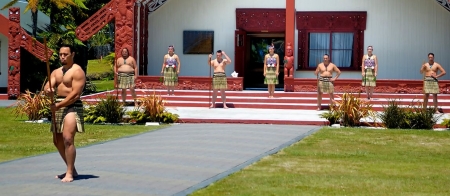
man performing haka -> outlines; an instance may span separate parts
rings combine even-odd
[[[135,78],[138,74],[138,70],[136,62],[134,58],[129,55],[129,52],[127,48],[123,48],[121,52],[122,56],[118,58],[116,62],[115,71],[117,74],[118,85],[118,89],[122,89],[122,100],[124,105],[126,102],[126,89],[130,89],[132,95],[135,103],[136,108],[138,105],[136,98],[135,85]]]
[[[50,79],[51,87],[48,81],[44,87],[45,92],[53,97],[53,89],[56,89],[57,98],[56,103],[51,105],[50,108],[55,115],[55,119],[52,119],[51,131],[54,132],[53,137],[54,144],[67,167],[66,173],[56,176],[56,178],[60,178],[62,182],[72,182],[78,175],[74,165],[75,164],[76,152],[74,141],[76,132],[84,132],[84,126],[83,105],[80,99],[86,80],[85,73],[79,65],[75,64],[73,60],[75,53],[73,47],[69,45],[64,45],[60,48],[59,55],[60,61],[63,66],[55,70],[51,73]]]
[[[318,102],[317,106],[318,106],[317,110],[321,110],[322,94],[323,93],[329,93],[330,97],[330,105],[332,105],[334,100],[334,95],[333,97],[334,90],[334,86],[333,82],[340,76],[341,72],[336,65],[330,62],[329,55],[325,54],[323,58],[323,63],[320,63],[317,67],[314,73],[318,78]],[[332,78],[333,72],[337,73],[335,77],[336,78]],[[318,74],[320,74],[320,78],[319,76]]]
[[[434,61],[434,54],[429,52],[428,57],[428,63],[422,65],[422,66],[419,73],[424,74],[424,98],[423,109],[427,108],[429,94],[433,94],[433,98],[434,108],[436,111],[436,113],[439,113],[437,105],[437,94],[440,92],[438,84],[438,79],[436,79],[443,76],[447,73],[446,72],[442,67],[441,65],[435,62]],[[436,75],[438,71],[442,72],[438,75]]]
[[[217,91],[220,90],[221,92],[221,96],[223,103],[223,108],[225,109],[229,108],[226,105],[226,98],[225,91],[227,88],[227,80],[225,72],[225,69],[226,65],[230,64],[231,62],[230,58],[228,57],[224,51],[218,50],[216,53],[216,59],[212,60],[211,61],[212,55],[213,54],[209,54],[208,61],[208,65],[213,67],[214,68],[213,81],[213,87],[212,104],[209,108],[215,108],[215,103],[217,96]],[[223,54],[227,58],[225,59],[221,58]]]

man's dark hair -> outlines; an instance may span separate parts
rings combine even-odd
[[[62,44],[60,48],[67,47],[69,48],[70,52],[71,53],[75,53],[75,49],[74,49],[73,45],[69,44]]]
[[[217,50],[217,53],[222,53],[222,50]]]
[[[329,55],[328,54],[324,54],[325,57],[326,55],[329,59]]]
[[[434,53],[429,53],[428,56],[432,55],[434,58]]]
[[[129,55],[129,51],[127,47],[125,47],[120,51],[126,50]]]

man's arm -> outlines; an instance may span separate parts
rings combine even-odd
[[[316,69],[314,73],[315,76],[317,76],[320,70],[320,68],[319,70],[320,64],[318,64]]]
[[[51,88],[51,92],[54,94],[56,83],[55,85],[56,81],[56,78],[54,72],[55,71],[53,71],[50,76],[50,81],[52,85],[51,87],[49,85],[49,81],[48,80],[44,86],[45,92],[45,93],[50,96],[50,88]]]
[[[208,59],[208,65],[211,66],[212,66],[211,61],[212,61],[211,57],[212,59],[212,54],[209,54]]]
[[[334,71],[337,73],[334,79],[332,80],[335,80],[340,76],[341,72],[335,64],[333,64],[334,66]]]
[[[440,64],[438,64],[438,69],[441,73],[440,74],[435,77],[437,78],[441,77],[447,74],[446,73],[446,72]]]
[[[138,66],[135,59],[133,57],[133,62],[132,62],[134,65],[135,76],[138,76]]]
[[[427,65],[423,64],[420,70],[420,73],[423,74],[424,70],[424,69],[426,66]]]
[[[82,69],[79,69],[75,71],[72,76],[72,91],[67,95],[65,99],[60,102],[55,104],[56,108],[58,109],[72,104],[76,101],[80,99],[86,80],[85,75]]]
[[[231,62],[231,60],[225,52],[221,52],[224,54],[222,55],[225,55],[227,61],[226,64],[230,64]]]

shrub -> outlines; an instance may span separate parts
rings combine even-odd
[[[396,100],[390,100],[388,106],[384,106],[384,112],[378,115],[386,128],[414,129],[432,129],[438,120],[443,114],[435,115],[435,108],[423,108],[423,103],[419,102],[414,103],[414,101],[410,104],[404,107],[400,107]]]
[[[91,104],[93,105],[88,104],[88,107],[85,107],[85,116],[84,118],[85,122],[94,123],[117,123],[122,122],[123,115],[125,114],[125,109],[122,104],[119,100],[117,95],[115,95],[107,94],[105,99],[100,99],[100,101],[96,104]]]
[[[441,125],[445,126],[446,128],[450,128],[450,119],[446,118],[445,117],[441,123]]]
[[[360,125],[360,120],[367,117],[374,116],[374,113],[372,109],[372,105],[370,102],[360,98],[360,93],[358,97],[351,93],[344,93],[341,98],[341,101],[335,101],[335,104],[332,105],[330,109],[336,111],[339,115],[341,119],[342,125],[352,127]]]
[[[43,92],[45,91],[41,91],[38,93],[33,93],[28,90],[26,90],[26,92],[21,94],[18,98],[17,101],[17,105],[14,109],[13,111],[16,115],[16,117],[26,115],[28,120],[33,120],[31,121],[39,120],[45,117],[49,117],[51,114],[50,107],[51,101],[49,97]]]
[[[331,126],[332,125],[338,123],[340,119],[340,115],[337,111],[333,109],[333,108],[332,106],[328,112],[319,114],[319,116],[328,120]]]
[[[164,101],[161,96],[156,94],[156,91],[153,91],[153,94],[149,95],[145,95],[144,97],[138,99],[141,105],[139,106],[142,108],[143,112],[142,112],[144,116],[139,117],[144,118],[149,121],[155,122],[170,123],[177,122],[179,117],[177,114],[173,114],[165,110]]]

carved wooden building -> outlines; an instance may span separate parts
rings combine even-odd
[[[274,43],[277,53],[284,57],[287,44],[293,45],[294,69],[293,78],[285,78],[284,73],[280,73],[281,84],[276,87],[289,91],[316,91],[316,77],[313,73],[315,67],[325,53],[330,54],[332,62],[339,66],[343,73],[336,83],[336,91],[359,90],[361,85],[361,60],[366,51],[367,46],[372,45],[379,60],[379,71],[376,92],[422,93],[422,76],[419,72],[421,64],[427,60],[427,54],[432,51],[436,56],[435,60],[443,65],[445,69],[450,70],[450,56],[446,55],[450,40],[450,16],[448,0],[374,0],[370,1],[352,0],[335,1],[331,0],[316,1],[302,0],[264,0],[252,1],[234,0],[222,1],[200,0],[112,0],[77,29],[77,36],[82,40],[88,39],[110,21],[115,20],[115,47],[116,53],[126,46],[139,64],[138,88],[162,88],[159,80],[163,57],[169,45],[174,45],[181,62],[179,89],[208,89],[210,70],[206,63],[209,52],[196,53],[191,51],[205,49],[212,52],[220,49],[226,52],[233,61],[225,70],[229,77],[229,90],[257,89],[264,87],[263,82],[261,57],[266,51],[268,44]],[[440,84],[442,93],[447,93],[447,75],[442,78]],[[200,35],[206,32],[213,32],[213,37],[203,39]],[[197,37],[186,36],[186,32],[197,32]],[[230,78],[233,71],[239,72],[238,78]]]

